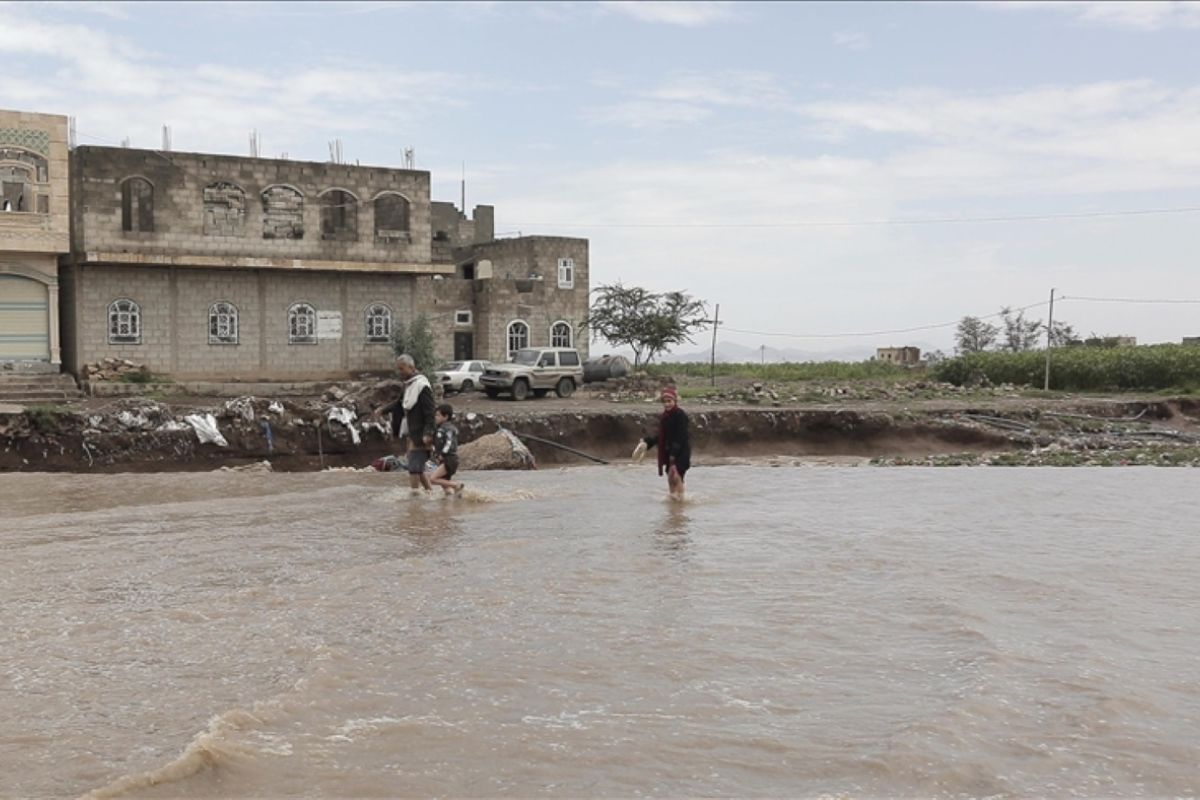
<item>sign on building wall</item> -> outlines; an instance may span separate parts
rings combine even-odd
[[[342,313],[339,311],[317,311],[317,339],[342,339]]]

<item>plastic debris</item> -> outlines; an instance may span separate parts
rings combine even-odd
[[[341,407],[335,407],[328,410],[327,419],[331,421],[337,421],[349,429],[353,443],[357,445],[361,442],[361,437],[358,430],[353,423],[356,418],[356,414],[349,409]]]
[[[195,414],[186,416],[185,420],[195,431],[201,443],[213,443],[225,448],[229,444],[218,429],[215,417],[211,414]]]

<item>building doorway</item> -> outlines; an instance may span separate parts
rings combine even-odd
[[[459,361],[470,360],[474,358],[473,337],[473,333],[467,332],[454,332],[454,360]]]

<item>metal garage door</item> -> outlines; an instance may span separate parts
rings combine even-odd
[[[34,280],[18,276],[0,275],[0,361],[29,360],[49,361],[48,296],[46,286]]]

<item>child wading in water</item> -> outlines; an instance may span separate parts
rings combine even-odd
[[[639,462],[649,448],[657,446],[658,475],[667,474],[670,498],[680,501],[684,500],[684,477],[690,466],[689,420],[686,414],[678,405],[678,396],[675,388],[667,387],[662,392],[663,413],[660,418],[657,435],[643,439],[633,453],[633,459]]]
[[[445,494],[461,494],[465,485],[461,482],[450,481],[459,468],[458,447],[458,430],[451,422],[454,412],[451,405],[443,403],[436,408],[434,419],[437,426],[434,439],[434,457],[438,465],[430,479],[432,484],[442,487]]]

